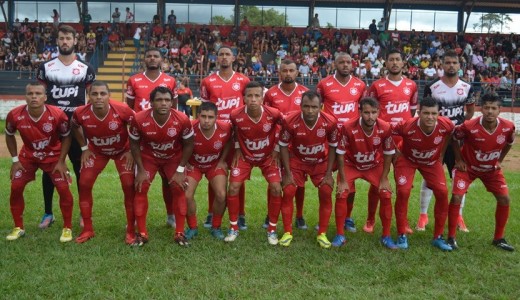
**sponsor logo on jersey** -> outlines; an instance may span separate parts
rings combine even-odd
[[[201,164],[207,164],[212,162],[219,158],[219,156],[218,154],[208,155],[203,155],[195,154],[193,155],[195,160],[196,161]]]
[[[47,132],[47,133],[51,132],[53,128],[51,123],[44,123],[42,127],[43,131]]]
[[[474,134],[479,132],[479,130],[478,129],[474,129],[469,131],[471,132],[469,133]]]
[[[110,121],[109,124],[109,129],[113,130],[117,130],[118,128],[118,123],[115,121]]]
[[[153,150],[164,151],[171,149],[173,149],[173,148],[175,141],[170,142],[172,143],[159,143],[151,142],[149,143],[151,147]]]
[[[168,128],[167,133],[168,136],[173,137],[177,134],[177,132],[175,128]]]
[[[330,86],[334,83],[332,82],[328,82],[324,85],[329,86]]]
[[[50,91],[52,98],[57,100],[58,99],[74,97],[77,97],[78,95],[79,90],[79,86],[64,87],[62,88],[55,85],[54,84]]]
[[[498,159],[500,157],[501,151],[495,151],[488,153],[483,153],[479,150],[475,150],[475,157],[478,161],[485,162],[486,162]]]
[[[239,104],[239,98],[235,98],[225,99],[218,98],[218,99],[216,104],[219,111],[233,108],[238,108]]]
[[[339,103],[335,103],[332,105],[333,113],[333,114],[337,115],[339,114],[343,114],[347,113],[354,112],[356,107],[355,104],[356,103],[347,103],[343,105],[344,104]]]
[[[411,149],[412,155],[414,158],[421,159],[429,159],[433,157],[437,150],[425,151],[420,151],[416,149]]]
[[[256,141],[252,141],[248,139],[247,138],[244,142],[246,146],[247,149],[254,151],[260,150],[264,148],[269,146],[269,140],[268,138],[264,138],[266,139]]]
[[[32,144],[33,149],[38,150],[42,150],[46,148],[50,143],[50,141],[51,137],[47,137],[49,138],[37,141],[33,141]]]
[[[103,138],[93,137],[90,139],[94,145],[99,147],[104,146],[109,146],[120,142],[121,140],[120,134],[115,135],[117,136],[112,136]]]
[[[374,151],[370,152],[363,153],[359,152],[355,154],[354,155],[355,158],[357,163],[361,163],[362,164],[372,162],[376,159],[375,158],[376,152]]]
[[[403,103],[395,104],[391,102],[389,102],[389,103],[385,105],[385,107],[387,110],[387,114],[395,114],[409,111],[409,103]]]
[[[314,155],[320,152],[324,152],[325,150],[325,148],[324,144],[317,145],[309,147],[303,146],[305,145],[300,144],[297,148],[300,154],[305,155]]]

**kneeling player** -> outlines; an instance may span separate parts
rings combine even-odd
[[[495,216],[495,232],[492,244],[499,248],[509,251],[514,251],[514,247],[508,244],[504,237],[505,227],[509,216],[510,204],[510,199],[506,181],[501,168],[501,163],[511,148],[515,137],[515,127],[513,123],[498,116],[500,112],[501,101],[498,95],[488,93],[482,97],[482,116],[465,122],[455,129],[454,139],[463,142],[462,153],[456,141],[454,151],[456,164],[454,172],[453,189],[448,218],[448,243],[456,250],[458,246],[455,239],[461,201],[469,186],[476,178],[480,179],[488,191],[494,195],[497,201]]]
[[[196,215],[196,204],[194,198],[195,191],[204,174],[208,180],[210,188],[215,192],[215,196],[212,208],[212,217],[211,232],[212,236],[220,240],[224,240],[224,235],[221,230],[222,217],[225,211],[225,207],[227,180],[227,167],[226,158],[231,145],[231,124],[224,121],[217,120],[218,108],[213,102],[203,102],[199,108],[198,120],[192,122],[194,130],[194,149],[186,167],[187,171],[187,179],[186,198],[188,206],[187,219],[189,228],[186,232],[186,238],[191,239],[198,234],[197,220]]]
[[[398,249],[391,237],[390,232],[392,213],[391,190],[388,180],[388,174],[395,151],[390,124],[378,118],[379,114],[379,103],[373,98],[367,97],[360,100],[360,117],[347,121],[342,127],[340,145],[337,151],[338,155],[338,169],[339,181],[343,182],[346,178],[349,194],[355,193],[355,180],[361,178],[367,181],[371,184],[370,190],[378,191],[378,194],[369,193],[369,200],[376,203],[380,200],[380,209],[379,214],[383,229],[381,243],[389,249]],[[333,241],[332,246],[341,247],[346,241],[344,234],[344,223],[348,194],[344,192],[337,196],[335,205],[337,234]],[[376,202],[370,197],[377,197]]]

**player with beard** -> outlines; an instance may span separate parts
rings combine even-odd
[[[132,76],[128,79],[125,96],[125,100],[129,107],[133,109],[136,113],[151,108],[150,97],[151,91],[160,86],[164,86],[171,90],[174,96],[172,107],[176,109],[177,105],[176,82],[174,78],[165,73],[161,72],[161,67],[163,60],[161,53],[158,48],[150,48],[145,51],[144,57],[145,69],[144,73],[139,73]],[[172,198],[168,184],[168,179],[161,176],[162,182],[162,192],[167,214],[166,222],[168,226],[175,227],[175,216]]]
[[[426,85],[424,92],[424,97],[429,96],[438,101],[440,108],[439,112],[441,116],[447,117],[452,121],[454,125],[461,125],[465,120],[469,120],[473,117],[475,104],[472,86],[459,78],[458,73],[460,66],[458,55],[453,51],[447,51],[442,60],[442,67],[444,71],[444,76]],[[432,195],[432,191],[423,180],[421,187],[420,200],[420,207],[421,211],[417,227],[418,230],[423,230],[428,222],[428,208]],[[452,172],[455,164],[455,160],[452,148],[448,146],[444,159],[450,178],[452,178]],[[461,203],[458,223],[458,227],[460,231],[469,232],[462,217],[462,212],[465,197],[463,196]]]
[[[61,25],[58,30],[57,42],[59,53],[58,57],[47,62],[41,64],[37,72],[37,78],[42,84],[46,86],[47,100],[46,104],[56,106],[63,110],[70,120],[76,108],[86,104],[86,90],[95,79],[95,70],[88,64],[78,59],[74,50],[77,43],[76,31],[73,27],[66,25]],[[40,223],[39,227],[43,229],[48,227],[54,222],[54,218],[52,210],[52,201],[54,190],[53,180],[50,175],[44,172],[42,177],[43,193],[45,205],[45,213]],[[68,156],[72,163],[73,169],[76,176],[76,181],[79,189],[81,161],[81,150],[76,140],[72,139],[71,145],[68,151]]]
[[[302,94],[309,90],[308,88],[296,82],[296,79],[298,75],[298,70],[295,63],[291,60],[283,60],[281,63],[279,72],[280,84],[271,87],[265,94],[264,103],[268,106],[276,108],[285,116],[294,111],[300,111],[300,107],[302,99]],[[295,224],[298,229],[307,229],[307,225],[303,216],[303,210],[305,190],[305,186],[298,186],[296,193],[296,219]],[[268,217],[265,218],[264,228],[268,227]]]
[[[243,74],[234,72],[232,67],[235,60],[232,50],[228,46],[223,46],[218,50],[217,57],[217,61],[219,68],[217,72],[206,77],[201,83],[200,90],[200,95],[203,102],[211,102],[217,105],[218,111],[218,120],[223,120],[229,123],[231,112],[235,109],[244,106],[243,97],[246,85],[250,82],[249,78]],[[245,184],[242,183],[239,194],[239,216],[238,223],[241,230],[247,229],[245,214]],[[209,188],[208,197],[208,215],[203,227],[211,228],[212,220],[212,210],[214,195],[213,190]],[[234,151],[230,151],[227,160],[230,165]]]

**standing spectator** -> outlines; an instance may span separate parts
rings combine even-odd
[[[90,28],[90,24],[92,19],[91,15],[88,13],[88,9],[85,9],[83,16],[83,32],[85,33],[89,32]]]
[[[373,19],[371,24],[369,25],[369,29],[371,36],[374,40],[377,39],[378,31],[377,24],[376,26],[376,21],[377,20]]]
[[[129,35],[131,32],[132,25],[134,22],[134,14],[131,12],[129,7],[126,7],[125,25],[126,31],[126,35]]]
[[[379,34],[380,34],[386,31],[386,25],[385,18],[380,18],[382,19],[378,22],[377,26],[377,30]]]
[[[178,110],[185,113],[188,117],[189,119],[191,115],[191,108],[188,104],[187,106],[187,101],[192,98],[193,98],[193,94],[191,90],[188,86],[188,78],[183,78],[180,82],[178,90],[177,88],[178,102]]]
[[[136,29],[133,36],[133,40],[134,46],[136,50],[136,54],[138,55],[140,51],[141,43],[141,39],[143,35],[143,31],[140,24],[136,27]]]
[[[53,27],[56,29],[58,29],[59,23],[60,15],[56,9],[53,9],[53,15],[51,16],[53,20]]]
[[[174,15],[174,10],[171,10],[170,15],[168,15],[167,21],[169,29],[170,29],[173,34],[176,34],[176,28],[177,18],[175,14]]]
[[[120,18],[121,14],[119,10],[120,9],[116,7],[114,12],[112,14],[112,27],[111,25],[112,31],[115,31],[117,27],[118,30],[119,28]]]
[[[320,23],[317,12],[312,19],[311,22],[310,27],[315,30],[320,28]]]

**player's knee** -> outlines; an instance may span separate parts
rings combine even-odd
[[[241,185],[233,184],[233,183],[229,185],[228,190],[228,195],[230,196],[234,196],[238,195],[240,188]]]
[[[226,196],[226,192],[224,188],[223,189],[219,189],[215,191],[215,201],[223,203],[225,200]]]
[[[509,206],[510,204],[510,199],[509,195],[496,195],[497,204],[501,205],[502,206]]]
[[[452,195],[450,202],[451,204],[460,205],[462,201],[463,195],[459,195],[453,194]]]
[[[382,200],[391,199],[391,197],[392,193],[390,191],[386,190],[379,190],[379,197],[382,202]]]
[[[284,187],[283,190],[284,195],[289,195],[287,196],[295,195],[297,190],[297,187],[293,184],[289,184]]]
[[[269,186],[269,191],[272,196],[280,196],[281,194],[281,187],[280,183],[270,183]]]

